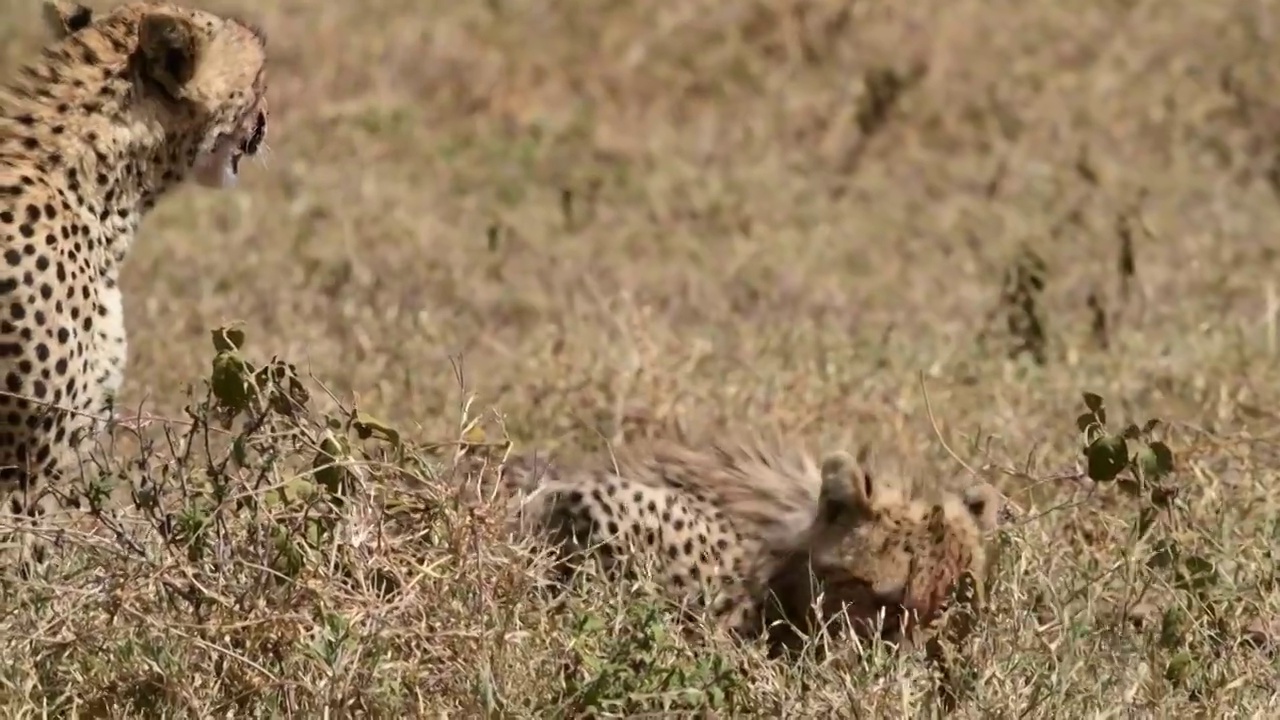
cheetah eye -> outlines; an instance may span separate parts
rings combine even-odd
[[[185,51],[179,48],[170,48],[164,51],[163,64],[163,68],[170,76],[175,78],[182,77],[187,73],[188,57]]]
[[[66,18],[66,25],[68,32],[74,33],[88,26],[92,22],[93,12],[89,7],[79,6]]]
[[[904,605],[906,601],[906,591],[904,586],[898,586],[891,589],[882,589],[873,591],[874,602],[882,609],[901,609]]]
[[[975,497],[967,499],[966,506],[970,513],[977,517],[980,517],[984,515],[986,508],[986,502],[985,498],[979,497]]]

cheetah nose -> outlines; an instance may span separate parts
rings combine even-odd
[[[880,637],[882,641],[895,644],[900,643],[904,636],[905,615],[906,610],[899,606],[888,606],[883,609],[883,618],[881,626]]]
[[[874,593],[875,601],[880,607],[893,608],[900,608],[906,603],[906,592],[904,587],[897,587],[887,590],[876,590]]]

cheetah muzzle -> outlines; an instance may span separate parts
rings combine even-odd
[[[222,134],[216,142],[212,151],[198,157],[193,167],[193,174],[197,182],[203,186],[215,188],[230,188],[237,184],[241,161],[246,157],[255,157],[264,144],[267,133],[267,116],[265,111],[260,110],[253,114],[254,121],[248,130],[232,134]]]

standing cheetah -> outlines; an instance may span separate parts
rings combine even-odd
[[[967,573],[981,582],[986,578],[986,540],[995,525],[1001,497],[990,485],[980,484],[959,495],[943,492],[935,503],[911,496],[904,485],[874,477],[865,470],[866,460],[841,451],[829,453],[818,463],[800,451],[774,452],[761,443],[721,443],[703,447],[660,441],[628,450],[602,464],[569,470],[517,460],[512,466],[520,499],[512,505],[513,526],[521,532],[537,531],[550,538],[565,559],[590,549],[608,570],[624,558],[647,561],[659,586],[678,600],[716,596],[708,607],[719,621],[738,634],[757,634],[767,622],[784,626],[769,633],[777,647],[793,642],[795,629],[811,632],[815,577],[828,613],[846,609],[854,620],[871,620],[883,612],[894,622],[900,609],[915,610],[921,628],[933,621]]]
[[[0,510],[35,517],[61,505],[48,499],[60,476],[78,471],[76,445],[110,418],[112,400],[123,380],[127,348],[118,276],[141,219],[164,194],[189,177],[204,187],[221,188],[235,184],[242,158],[255,155],[264,142],[267,124],[264,33],[239,20],[160,2],[128,2],[100,15],[79,4],[60,0],[44,4],[46,22],[55,36],[38,57],[0,90],[0,232],[3,256],[0,271],[0,491],[6,496]]]

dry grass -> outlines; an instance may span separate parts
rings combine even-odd
[[[125,276],[132,349],[126,400],[157,416],[182,418],[187,386],[210,374],[209,329],[244,320],[252,358],[286,357],[312,376],[309,414],[247,433],[250,460],[210,474],[203,430],[188,458],[180,443],[118,449],[109,467],[211,483],[285,479],[291,459],[310,462],[323,418],[355,405],[398,429],[422,463],[368,464],[335,532],[309,550],[293,507],[208,514],[200,551],[115,540],[73,542],[50,578],[6,591],[0,626],[0,703],[5,715],[176,716],[544,716],[681,712],[766,716],[912,717],[930,708],[929,679],[920,658],[841,652],[825,662],[770,663],[757,649],[686,639],[623,588],[585,589],[556,613],[531,588],[531,568],[492,539],[493,517],[455,504],[432,480],[427,440],[453,440],[473,419],[487,435],[572,453],[676,428],[697,439],[735,428],[773,429],[816,448],[870,442],[907,472],[947,477],[961,471],[931,430],[917,376],[924,372],[941,433],[966,462],[989,471],[1025,514],[1008,532],[994,609],[972,648],[977,689],[958,711],[965,717],[1268,716],[1280,709],[1276,658],[1243,642],[1250,622],[1278,619],[1280,275],[1280,151],[1276,134],[1277,2],[1167,3],[1085,0],[1070,5],[983,0],[628,3],[282,0],[252,9],[269,31],[273,56],[271,155],[233,194],[185,190],[148,219]],[[1131,537],[1140,504],[1109,488],[1055,480],[1081,456],[1076,418],[1085,389],[1109,400],[1112,426],[1158,416],[1176,456],[1180,507],[1139,543]],[[1160,541],[1215,567],[1217,583],[1194,593],[1146,561]],[[3,0],[5,70],[40,43],[33,3]],[[1043,290],[1002,304],[1006,275],[1029,252],[1044,260]],[[264,530],[267,516],[294,532],[294,580],[274,581],[281,544]],[[411,485],[397,503],[401,535],[385,534],[371,499]],[[186,431],[153,423],[142,446]],[[1135,273],[1120,272],[1123,248],[1132,248]]]

